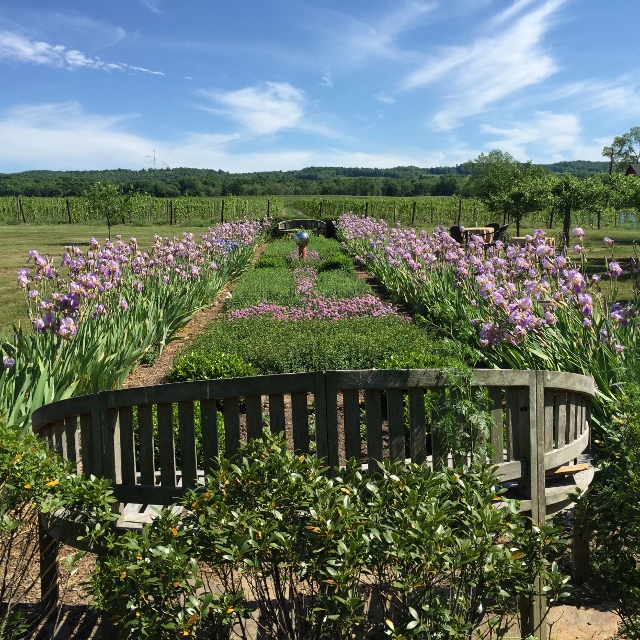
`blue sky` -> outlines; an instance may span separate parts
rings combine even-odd
[[[150,168],[155,167],[198,167],[232,171],[287,170],[313,166],[387,167],[455,165],[498,147],[522,160],[544,163],[560,160],[600,160],[602,147],[640,122],[640,57],[637,50],[640,3],[629,0],[185,0],[65,0],[4,0],[0,9],[0,172],[40,169]]]

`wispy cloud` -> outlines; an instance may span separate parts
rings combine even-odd
[[[253,135],[270,135],[284,129],[293,129],[301,126],[304,112],[304,105],[306,101],[305,93],[286,82],[265,82],[258,85],[227,92],[201,91],[200,94],[213,100],[218,106],[213,108],[204,107],[211,111],[222,114],[237,122],[249,133]]]
[[[321,81],[322,85],[329,88],[333,88],[333,78],[332,73],[330,68],[325,68],[322,74]]]
[[[97,57],[90,57],[75,49],[69,49],[62,45],[55,45],[42,41],[32,40],[19,33],[5,30],[0,32],[0,60],[7,60],[22,63],[28,63],[68,69],[93,69],[109,71],[117,70],[122,71],[130,70],[155,75],[165,75],[160,71],[155,71],[142,67],[116,62],[109,62]]]
[[[139,0],[141,4],[147,8],[150,11],[158,15],[162,15],[160,8],[161,0]]]
[[[396,100],[390,96],[383,92],[375,93],[373,97],[377,100],[386,104],[395,104]]]
[[[443,164],[444,156],[437,152],[432,153],[419,149],[405,149],[401,151],[357,152],[339,148],[273,148],[263,151],[247,152],[238,134],[224,135],[189,131],[174,141],[160,140],[129,132],[130,125],[140,117],[136,114],[103,115],[87,112],[76,102],[60,104],[20,105],[0,115],[0,164],[14,171],[36,168],[32,160],[38,157],[37,168],[62,170],[85,169],[108,169],[116,166],[135,169],[149,167],[149,154],[154,150],[157,158],[162,158],[162,164],[172,167],[185,166],[219,169],[235,172],[299,169],[308,166],[347,166],[384,167],[414,165],[427,166]],[[461,161],[471,156],[466,151]],[[239,149],[233,145],[240,142]]]
[[[434,115],[432,122],[438,130],[449,130],[455,127],[463,118],[480,113],[494,103],[524,88],[541,82],[556,72],[558,66],[542,46],[543,39],[552,24],[552,17],[568,0],[547,0],[537,8],[523,15],[503,30],[492,36],[483,36],[470,45],[449,48],[439,57],[428,60],[406,78],[402,86],[407,89],[414,89],[442,81],[446,82],[447,90],[446,106]],[[530,2],[522,0],[503,13],[524,9]],[[508,14],[504,20],[510,19]]]
[[[375,20],[366,22],[349,16],[337,15],[331,25],[331,34],[335,43],[332,47],[337,53],[342,65],[347,61],[352,65],[377,59],[383,59],[395,61],[404,61],[408,59],[414,59],[416,54],[410,50],[403,49],[399,42],[404,33],[419,28],[437,6],[437,2],[428,2],[420,0],[405,0],[394,5],[394,9]]]
[[[485,146],[489,149],[500,148],[522,161],[535,157],[537,162],[551,162],[579,158],[587,160],[599,160],[603,144],[601,140],[585,140],[579,116],[572,114],[543,111],[535,113],[529,121],[516,123],[510,127],[498,127],[484,124],[480,130],[489,137]]]

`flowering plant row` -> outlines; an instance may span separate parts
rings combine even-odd
[[[264,316],[278,320],[289,321],[319,319],[334,320],[363,317],[376,317],[401,316],[394,305],[382,301],[371,293],[350,298],[343,298],[323,295],[316,290],[317,272],[313,267],[299,267],[293,272],[296,283],[295,288],[300,303],[293,305],[280,305],[266,301],[243,308],[229,311],[227,316],[230,321],[252,317]]]
[[[75,246],[68,246],[59,263],[33,250],[29,252],[28,266],[19,272],[18,283],[25,293],[32,330],[16,329],[13,342],[2,344],[4,369],[0,376],[0,410],[5,412],[10,423],[25,422],[32,411],[43,404],[75,394],[93,392],[119,386],[132,368],[151,350],[165,346],[173,332],[187,321],[193,313],[216,297],[230,279],[237,277],[251,262],[255,245],[269,226],[269,220],[261,222],[242,222],[221,224],[211,229],[197,242],[192,234],[185,233],[181,238],[163,238],[157,235],[150,249],[142,251],[134,237],[128,243],[118,237],[114,243],[108,241],[102,246],[93,237],[86,252]]]
[[[604,294],[600,276],[585,277],[579,265],[547,244],[542,229],[528,237],[525,246],[485,245],[480,237],[472,236],[467,247],[462,247],[444,230],[438,227],[432,234],[399,227],[390,228],[383,222],[343,214],[337,226],[346,249],[370,271],[396,296],[429,319],[441,330],[457,338],[474,342],[484,351],[485,358],[496,365],[523,368],[561,370],[595,375],[601,399],[614,400],[612,388],[617,384],[620,366],[624,363],[624,348],[636,339],[636,308],[628,303],[612,303],[621,267],[613,259],[607,263],[608,296]],[[585,231],[577,227],[572,234],[578,241],[582,240]],[[573,247],[578,256],[583,256],[582,245],[578,243]]]

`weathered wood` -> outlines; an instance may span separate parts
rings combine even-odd
[[[92,461],[93,446],[92,443],[93,436],[92,427],[92,416],[88,413],[82,413],[80,416],[80,428],[81,450],[82,468],[86,478],[95,473]]]
[[[555,447],[560,450],[566,443],[567,408],[568,404],[568,400],[567,393],[563,391],[558,391],[556,394],[556,403],[554,417],[555,439]]]
[[[432,455],[432,466],[434,471],[439,471],[447,467],[448,455],[448,450],[446,433],[441,423],[444,398],[444,390],[431,391],[432,404],[431,419]]]
[[[326,388],[326,375],[322,372],[315,372],[313,382],[314,393],[313,398],[313,418],[315,421],[316,445],[316,455],[321,459],[327,459],[328,455],[328,419],[327,415],[328,407]]]
[[[285,411],[284,394],[269,394],[269,408],[270,428],[273,433],[283,433],[285,430]]]
[[[217,415],[217,405],[216,400],[210,399],[200,401],[202,441],[203,461],[204,475],[210,475],[216,469],[216,460],[219,454],[219,445]]]
[[[77,432],[78,428],[78,417],[75,415],[64,418],[64,425],[63,457],[71,462],[75,462],[79,461],[78,448]]]
[[[367,441],[368,471],[370,475],[378,474],[379,468],[376,461],[382,461],[383,457],[382,436],[382,415],[381,392],[379,389],[370,389],[365,391],[365,412]]]
[[[307,393],[304,392],[300,393],[291,393],[292,430],[293,432],[294,450],[298,453],[307,454],[309,451],[309,431],[308,416]]]
[[[158,429],[159,460],[161,479],[161,485],[164,487],[170,487],[175,486],[176,480],[175,447],[173,423],[173,405],[170,403],[161,403],[157,405]]]
[[[565,465],[552,469],[547,469],[545,472],[546,477],[560,476],[569,475],[573,475],[590,468],[591,467],[591,463],[583,463],[579,464],[575,464]]]
[[[389,433],[389,457],[392,462],[400,463],[404,463],[405,459],[404,407],[404,394],[402,390],[398,389],[387,389],[387,414]]]
[[[223,404],[223,412],[225,439],[225,455],[228,459],[232,457],[240,450],[240,425],[239,400],[236,396],[231,398],[225,398]]]
[[[335,379],[327,373],[325,391],[324,433],[317,429],[318,439],[317,448],[319,457],[325,458],[331,474],[339,464],[338,431],[338,389],[334,381]],[[316,412],[320,409],[320,404],[316,401]]]
[[[590,433],[587,429],[580,437],[573,442],[552,451],[544,454],[545,464],[545,468],[549,469],[558,467],[570,460],[574,459],[585,451],[589,445],[589,437]]]
[[[594,379],[592,377],[579,374],[553,371],[544,371],[544,384],[545,388],[550,388],[561,389],[567,391],[572,391],[592,397],[595,395],[596,388]]]
[[[426,443],[426,431],[424,391],[422,388],[409,388],[408,393],[409,420],[411,461],[415,464],[421,464],[425,462],[427,456]]]
[[[544,445],[544,452],[552,451],[554,444],[554,420],[555,398],[555,394],[554,390],[544,389],[544,437],[543,441]]]
[[[65,452],[64,449],[64,440],[65,428],[64,419],[59,419],[54,422],[53,427],[52,434],[53,450],[60,455],[63,456]]]
[[[263,434],[262,413],[262,397],[258,395],[253,395],[245,397],[245,399],[247,434],[248,439],[260,438]]]
[[[72,415],[91,414],[93,410],[97,394],[92,394],[60,400],[44,406],[34,411],[32,419],[32,429],[34,433],[38,433],[43,427],[58,419],[62,419]]]
[[[49,535],[40,515],[38,519],[38,533],[40,572],[41,603],[45,617],[55,614],[60,605],[60,595],[58,581],[59,566],[58,565],[59,542]]]
[[[195,434],[194,407],[193,401],[183,401],[178,403],[179,443],[180,441],[180,466],[182,473],[182,486],[186,488],[194,488],[197,480],[197,458]]]
[[[491,462],[495,464],[501,464],[504,460],[504,455],[503,451],[504,447],[503,420],[503,393],[502,388],[496,387],[489,387],[489,412],[492,420],[492,424],[490,434]]]
[[[344,425],[345,455],[347,459],[353,458],[356,460],[362,460],[362,452],[360,428],[360,415],[359,392],[353,389],[342,390]]]
[[[131,407],[124,407],[120,409],[118,419],[119,423],[120,456],[120,472],[123,484],[135,484],[136,473],[135,450],[135,446],[133,424],[133,411]]]
[[[120,453],[118,410],[111,408],[106,408],[103,396],[100,400],[100,418],[102,426],[102,457],[103,465],[102,476],[117,482],[119,481],[120,467],[116,465],[116,451]]]
[[[137,409],[139,444],[140,478],[141,484],[154,486],[155,482],[155,468],[154,455],[155,449],[153,419],[153,407],[149,405],[141,405]]]

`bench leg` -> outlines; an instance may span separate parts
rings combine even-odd
[[[41,603],[44,616],[47,617],[57,612],[60,604],[60,599],[58,579],[58,558],[59,542],[49,535],[43,525],[41,518],[38,519],[39,539],[40,573],[41,593]]]

